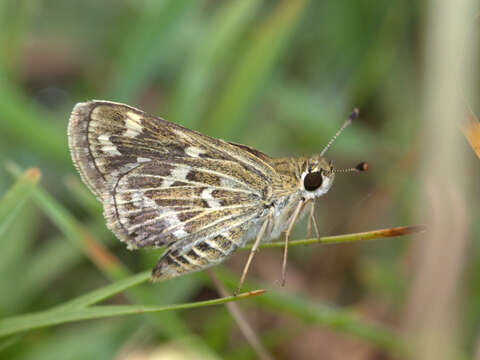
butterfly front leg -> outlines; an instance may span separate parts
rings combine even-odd
[[[320,235],[318,227],[314,216],[315,210],[315,205],[314,200],[312,200],[308,217],[306,238],[309,239],[311,235],[311,228],[313,223],[313,225],[316,237],[320,242]]]
[[[306,203],[305,201],[300,201],[296,207],[289,221],[287,229],[285,233],[285,240],[284,253],[282,265],[282,274],[281,285],[285,287],[286,279],[286,269],[288,253],[288,244],[290,235],[297,220],[300,214]]]
[[[233,253],[238,247],[243,246],[243,237],[245,230],[241,228],[235,228],[209,239],[198,241],[189,247],[181,247],[175,244],[167,248],[157,263],[152,272],[151,280],[155,281],[172,279],[178,276],[202,270],[218,264],[223,261]]]

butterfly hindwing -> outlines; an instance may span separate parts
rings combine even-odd
[[[104,202],[105,213],[109,226],[118,236],[132,247],[158,246],[167,245],[180,240],[184,242],[194,242],[200,239],[212,237],[233,227],[240,225],[256,216],[261,200],[260,195],[244,188],[240,185],[227,187],[221,186],[218,177],[200,171],[182,163],[177,163],[171,158],[169,163],[155,160],[140,165],[119,177],[111,192],[110,200]]]

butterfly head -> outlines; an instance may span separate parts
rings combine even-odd
[[[308,159],[306,167],[301,176],[302,184],[305,193],[304,194],[305,199],[310,199],[321,196],[329,190],[333,183],[335,172],[334,174],[333,163],[322,156],[316,155]]]

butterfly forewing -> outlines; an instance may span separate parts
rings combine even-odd
[[[182,264],[178,259],[172,260],[186,271],[193,266],[201,266],[202,261],[194,257],[205,258],[216,255],[215,251],[228,253],[239,245],[249,222],[258,218],[263,210],[261,204],[267,195],[276,175],[268,156],[256,150],[209,137],[147,114],[140,110],[121,104],[99,101],[78,104],[74,109],[69,123],[69,141],[73,159],[85,182],[103,203],[108,225],[120,239],[126,242],[130,248],[169,245],[166,257],[181,250],[189,264]],[[224,249],[217,247],[224,240]],[[215,242],[205,242],[215,238]]]

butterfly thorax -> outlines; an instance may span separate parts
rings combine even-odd
[[[322,157],[317,156],[313,156],[309,158],[304,157],[294,158],[276,158],[272,159],[272,164],[275,169],[277,174],[271,186],[271,195],[265,199],[265,205],[270,208],[264,212],[265,216],[271,215],[272,225],[268,233],[266,238],[270,240],[278,238],[285,229],[299,202],[306,202],[311,201],[327,192],[330,188],[333,182],[334,176],[332,164]],[[260,221],[251,227],[258,228]]]

